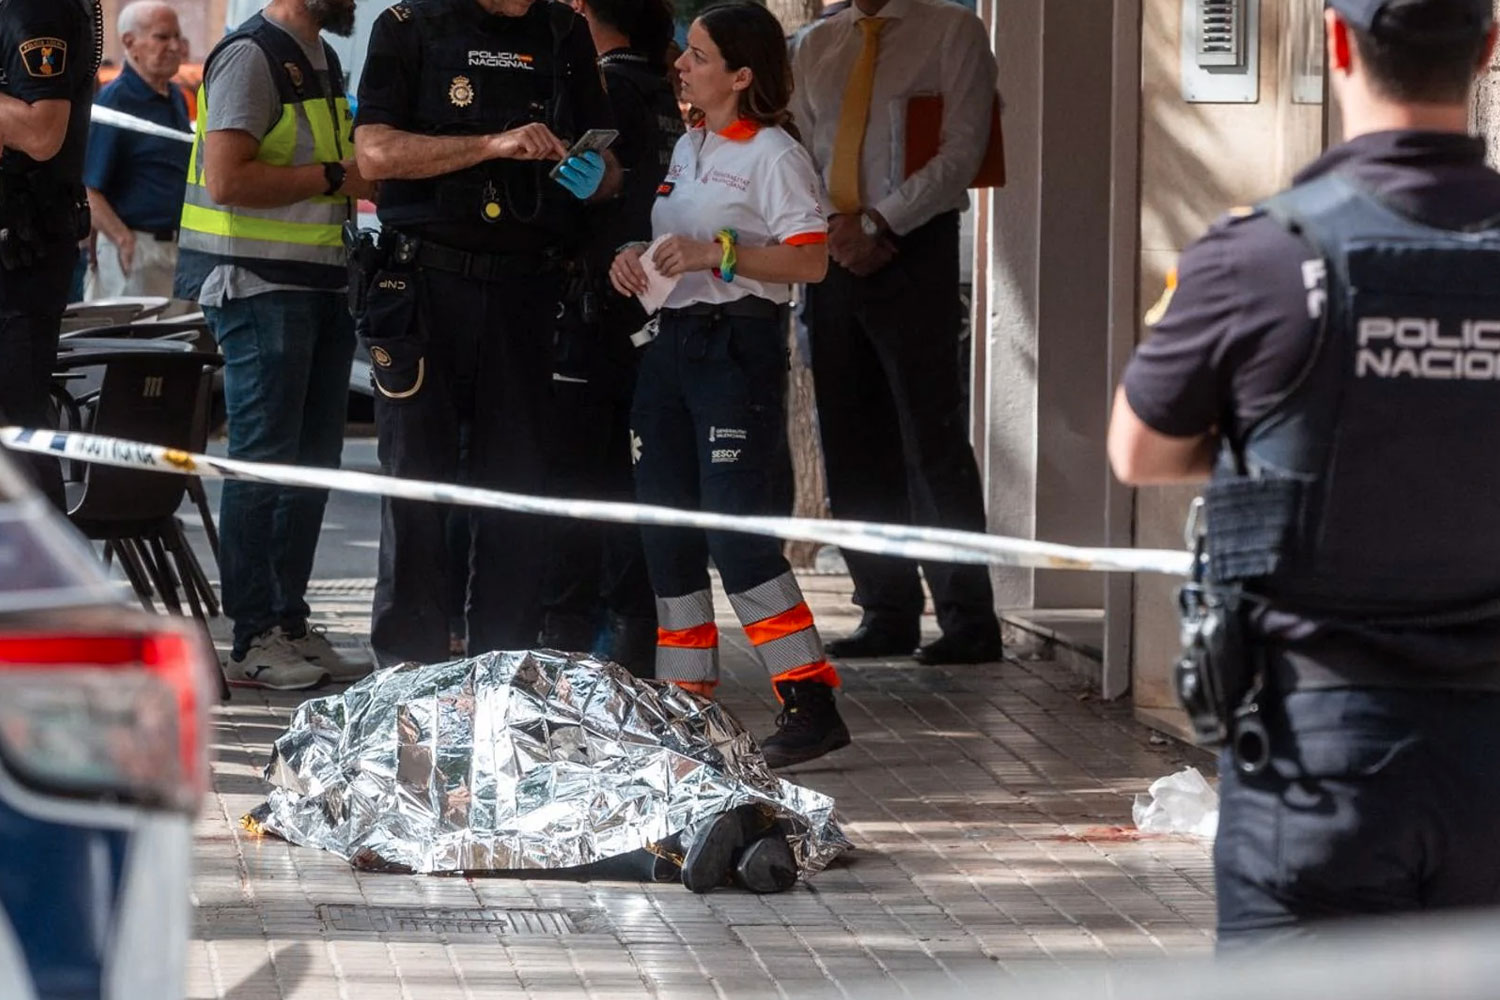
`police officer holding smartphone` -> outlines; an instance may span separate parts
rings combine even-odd
[[[356,116],[356,149],[361,172],[380,183],[381,235],[377,268],[363,278],[367,290],[359,329],[371,353],[381,467],[395,476],[446,481],[459,479],[459,427],[467,425],[467,483],[534,494],[545,487],[555,325],[560,311],[565,268],[579,241],[583,203],[610,198],[619,189],[619,168],[607,150],[568,155],[571,144],[613,124],[587,26],[567,5],[547,0],[405,0],[382,13],[372,31]],[[452,565],[440,506],[388,500],[383,505],[379,573],[373,609],[372,645],[380,663],[436,662],[449,657],[448,575],[468,577],[468,652],[531,647],[537,637],[537,595],[545,564],[542,523],[531,516],[476,510],[468,565]]]
[[[1117,394],[1108,450],[1118,476],[1132,485],[1207,480],[1200,584],[1184,591],[1191,644],[1178,671],[1179,691],[1201,732],[1227,738],[1220,765],[1221,813],[1215,855],[1221,949],[1307,932],[1329,918],[1500,903],[1500,768],[1500,483],[1491,430],[1500,422],[1500,177],[1485,165],[1485,142],[1467,133],[1474,76],[1489,62],[1495,39],[1490,0],[1327,0],[1327,64],[1348,139],[1300,173],[1293,188],[1231,215],[1185,251]]]
[[[7,422],[37,428],[46,420],[49,385],[56,358],[60,325],[78,255],[77,244],[90,230],[82,174],[95,75],[100,60],[101,16],[96,0],[2,0],[0,8],[0,212],[0,410]],[[54,460],[37,457],[30,462],[42,488],[62,507],[61,470]]]

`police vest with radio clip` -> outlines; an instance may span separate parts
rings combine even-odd
[[[412,131],[433,135],[477,135],[497,133],[540,121],[565,140],[574,134],[572,109],[568,107],[566,82],[572,70],[565,59],[564,44],[578,17],[564,3],[538,3],[505,33],[479,33],[469,12],[429,0],[408,0],[403,30],[416,32],[422,56]],[[566,232],[577,217],[576,199],[545,177],[547,164],[497,159],[432,179],[383,181],[379,211],[382,222],[399,227],[474,226],[473,239],[487,240],[486,232],[505,222]],[[545,33],[530,29],[530,18],[545,19]],[[540,45],[526,44],[528,35],[539,36]]]
[[[1403,215],[1337,171],[1268,199],[1262,211],[1313,247],[1326,268],[1326,289],[1310,289],[1309,309],[1319,310],[1317,339],[1302,372],[1266,415],[1231,442],[1207,491],[1207,573],[1217,583],[1241,585],[1271,605],[1331,622],[1459,621],[1481,612],[1494,617],[1500,584],[1500,465],[1494,455],[1493,428],[1500,426],[1500,219],[1471,230],[1446,230]]]

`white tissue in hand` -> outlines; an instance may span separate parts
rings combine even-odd
[[[1141,832],[1185,834],[1210,839],[1215,836],[1219,813],[1219,803],[1216,791],[1196,768],[1190,767],[1177,773],[1157,779],[1149,788],[1147,794],[1135,796],[1132,813],[1135,824]]]
[[[667,277],[662,275],[654,263],[654,255],[660,245],[667,237],[663,236],[654,241],[641,255],[640,262],[647,278],[647,290],[637,296],[644,311],[649,315],[660,309],[680,279],[680,276]]]

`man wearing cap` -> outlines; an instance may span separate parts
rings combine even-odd
[[[1293,188],[1221,221],[1183,255],[1117,394],[1108,445],[1119,478],[1137,485],[1207,480],[1206,583],[1227,600],[1246,679],[1227,699],[1228,745],[1221,759],[1221,814],[1215,857],[1221,949],[1305,933],[1325,919],[1500,903],[1500,768],[1500,472],[1490,435],[1500,413],[1500,176],[1484,165],[1485,142],[1466,133],[1475,74],[1488,63],[1495,39],[1489,0],[1331,0],[1325,16],[1328,69],[1348,138],[1299,174]],[[1193,689],[1179,685],[1191,709]]]

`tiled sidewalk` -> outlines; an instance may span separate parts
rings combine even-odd
[[[1207,845],[1183,838],[1136,838],[1130,831],[1130,798],[1155,778],[1208,758],[1176,744],[1164,744],[1130,719],[1127,705],[1102,704],[1045,661],[947,669],[919,667],[908,660],[860,662],[845,668],[844,710],[855,746],[790,774],[836,797],[857,850],[844,862],[781,896],[759,897],[728,891],[693,897],[679,886],[425,877],[356,873],[336,857],[247,834],[237,823],[266,793],[258,775],[297,698],[241,691],[217,714],[214,786],[196,840],[198,924],[190,956],[189,997],[443,1000],[488,997],[759,997],[866,996],[895,989],[926,997],[964,982],[990,994],[1010,973],[1113,957],[1205,952],[1211,945],[1212,885]],[[774,714],[772,695],[721,599],[726,648],[723,699],[756,731],[766,731]],[[322,581],[314,609],[336,635],[359,636],[368,623],[368,581]],[[807,577],[804,585],[826,635],[851,629],[846,577]]]

